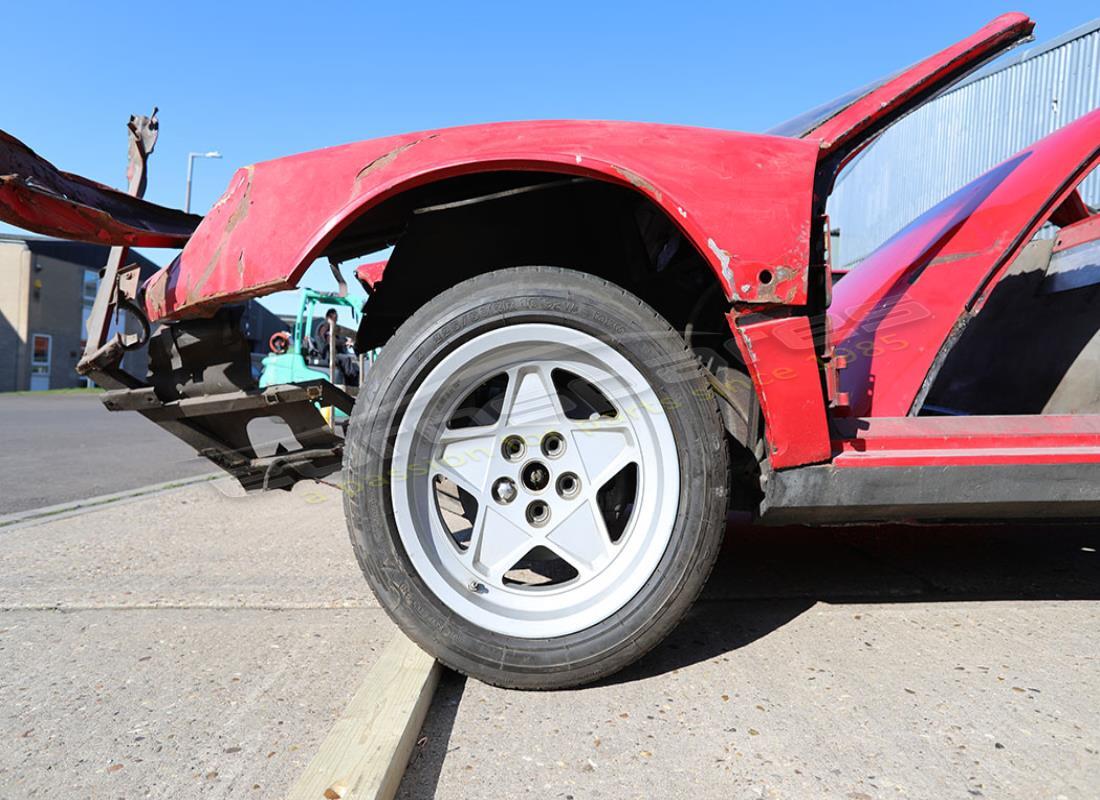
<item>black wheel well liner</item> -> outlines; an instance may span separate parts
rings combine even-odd
[[[381,280],[372,291],[355,341],[362,352],[382,346],[404,320],[433,297],[466,279],[500,269],[519,266],[556,266],[588,273],[621,286],[651,306],[681,334],[710,372],[725,381],[729,370],[748,374],[725,317],[729,307],[717,276],[704,257],[661,208],[640,191],[613,183],[554,172],[496,171],[440,180],[402,193],[367,211],[347,226],[325,252],[340,261],[392,244],[393,250]],[[727,424],[731,434],[741,439],[743,432]]]
[[[382,345],[405,318],[435,295],[471,277],[507,267],[531,265],[558,266],[592,274],[620,285],[653,306],[678,330],[697,333],[700,323],[710,330],[728,329],[723,316],[726,305],[719,280],[701,254],[660,207],[638,190],[603,181],[551,172],[497,171],[439,180],[404,192],[362,213],[330,244],[325,253],[339,261],[390,245],[394,247],[381,282],[372,291],[356,342],[364,350]]]

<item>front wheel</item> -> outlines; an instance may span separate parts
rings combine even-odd
[[[664,320],[630,293],[585,274],[551,268],[518,268],[481,275],[448,290],[415,313],[384,347],[357,402],[347,437],[345,506],[355,553],[380,603],[411,638],[445,664],[495,685],[551,689],[584,683],[616,671],[655,646],[680,619],[705,583],[721,543],[726,513],[727,451],[717,406],[699,363]]]

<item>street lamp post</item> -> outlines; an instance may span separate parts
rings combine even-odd
[[[185,205],[184,211],[189,212],[190,210],[192,181],[194,160],[197,158],[205,158],[218,159],[222,158],[220,152],[216,151],[210,151],[203,153],[191,152],[188,156],[188,165],[186,186]]]

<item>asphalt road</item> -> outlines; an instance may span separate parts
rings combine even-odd
[[[595,687],[548,693],[503,691],[448,673],[438,689],[398,796],[407,800],[534,797],[550,800],[833,798],[840,800],[995,798],[1093,800],[1100,777],[1100,528],[1032,525],[1013,527],[883,527],[814,529],[733,529],[703,599],[668,640],[632,667]],[[303,483],[292,492],[243,497],[220,481],[0,531],[0,797],[283,798],[395,631],[363,582],[349,547],[337,490]]]
[[[191,448],[135,413],[107,411],[93,394],[0,394],[0,516],[216,471],[210,463],[196,456]]]

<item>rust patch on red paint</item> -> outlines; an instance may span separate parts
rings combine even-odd
[[[193,304],[196,300],[199,292],[215,270],[220,261],[224,249],[232,233],[240,222],[247,217],[252,201],[251,197],[254,172],[254,166],[245,167],[246,175],[245,187],[241,197],[229,218],[221,234],[218,245],[212,254],[199,278],[188,289],[186,297],[186,304]],[[238,257],[238,269],[243,279],[243,265],[244,253],[242,249]],[[228,197],[218,203],[218,206],[228,201]]]
[[[722,275],[729,287],[732,298],[743,302],[791,305],[797,297],[802,287],[801,281],[802,273],[797,269],[786,266],[769,266],[761,264],[742,263],[739,268],[747,276],[751,274],[752,278],[738,285],[731,263],[732,257],[729,251],[722,248],[712,239],[708,239],[707,244],[709,249],[719,261]],[[765,271],[771,273],[766,283],[763,278]]]
[[[205,317],[213,315],[219,308],[226,304],[240,301],[249,297],[261,295],[290,288],[284,277],[274,279],[251,286],[246,290],[233,290],[221,292],[203,298],[201,302],[188,305],[172,315],[173,319],[185,319]]]
[[[399,155],[420,143],[436,138],[439,134],[430,134],[399,146],[372,160],[357,173],[354,181],[352,195],[358,194],[362,180],[373,172],[383,168],[393,162]]]
[[[768,283],[759,282],[757,287],[756,298],[758,302],[770,302],[785,305],[789,305],[793,303],[799,292],[801,285],[798,279],[800,275],[796,269],[785,266],[776,266],[770,270],[773,276]]]
[[[208,278],[202,277],[245,188],[243,171],[191,245],[168,287],[168,314],[172,317],[194,303],[207,303],[207,295],[225,290],[260,291],[256,285],[279,274],[290,284],[309,248],[295,240],[312,231],[311,245],[332,234],[350,215],[362,213],[363,200],[382,191],[437,180],[437,175],[483,172],[489,164],[510,163],[539,171],[581,152],[583,163],[613,182],[666,206],[672,219],[684,226],[683,234],[695,241],[729,298],[734,285],[756,277],[746,264],[795,264],[804,259],[805,242],[796,237],[812,186],[813,150],[809,143],[712,131],[670,130],[667,136],[647,137],[644,132],[663,128],[605,123],[518,123],[507,125],[418,133],[383,141],[361,143],[257,166],[249,221],[227,239]],[[736,174],[744,190],[768,200],[731,206],[720,199]],[[711,169],[683,171],[686,151],[720,159]],[[330,178],[298,197],[269,189],[313,182],[320,173]],[[775,170],[748,169],[747,163],[775,164]],[[723,258],[707,249],[707,235],[712,236]],[[694,205],[678,207],[673,197],[690,197]],[[297,223],[279,230],[278,216]],[[244,275],[239,275],[240,251],[244,250]],[[729,136],[740,146],[731,150]]]
[[[771,266],[765,264],[743,263],[738,266],[746,280],[733,288],[733,300],[756,304],[793,305],[803,288],[804,271],[783,265]],[[717,246],[712,240],[708,240],[708,245],[723,264],[723,275],[732,281],[735,277],[732,270],[726,266],[730,257],[728,253]]]
[[[145,303],[151,319],[155,320],[165,313],[166,301],[166,293],[168,272],[166,270],[158,273],[145,287],[146,297]]]
[[[657,189],[654,185],[642,176],[629,169],[612,164],[612,168],[636,188],[653,197],[659,202],[663,200],[661,191]]]

